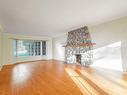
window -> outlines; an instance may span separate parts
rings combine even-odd
[[[39,56],[46,55],[46,41],[39,41],[25,40],[19,40],[15,39],[13,42],[14,48],[14,56],[16,57],[20,57],[35,56]]]

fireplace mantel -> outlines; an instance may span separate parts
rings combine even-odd
[[[86,43],[84,44],[72,45],[65,45],[62,47],[82,47],[89,46],[93,46],[97,44],[95,43]]]

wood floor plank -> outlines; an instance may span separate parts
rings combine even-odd
[[[4,66],[4,67],[0,73],[0,95],[126,95],[127,91],[127,75],[122,73],[123,72],[119,73],[115,71],[107,71],[103,69],[97,68],[86,68],[82,67],[79,65],[71,65],[65,64],[62,62],[54,60],[42,60],[44,61],[25,62],[12,65]]]

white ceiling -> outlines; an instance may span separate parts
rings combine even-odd
[[[88,25],[88,26],[98,24],[112,20],[120,17],[127,16],[127,0],[0,0],[0,23],[3,27],[5,31],[5,32],[10,33],[16,34],[27,35],[52,36],[50,37],[54,36],[64,33],[81,26]]]

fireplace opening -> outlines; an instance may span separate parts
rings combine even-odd
[[[77,54],[75,55],[76,57],[76,62],[77,64],[81,64],[81,54]]]

